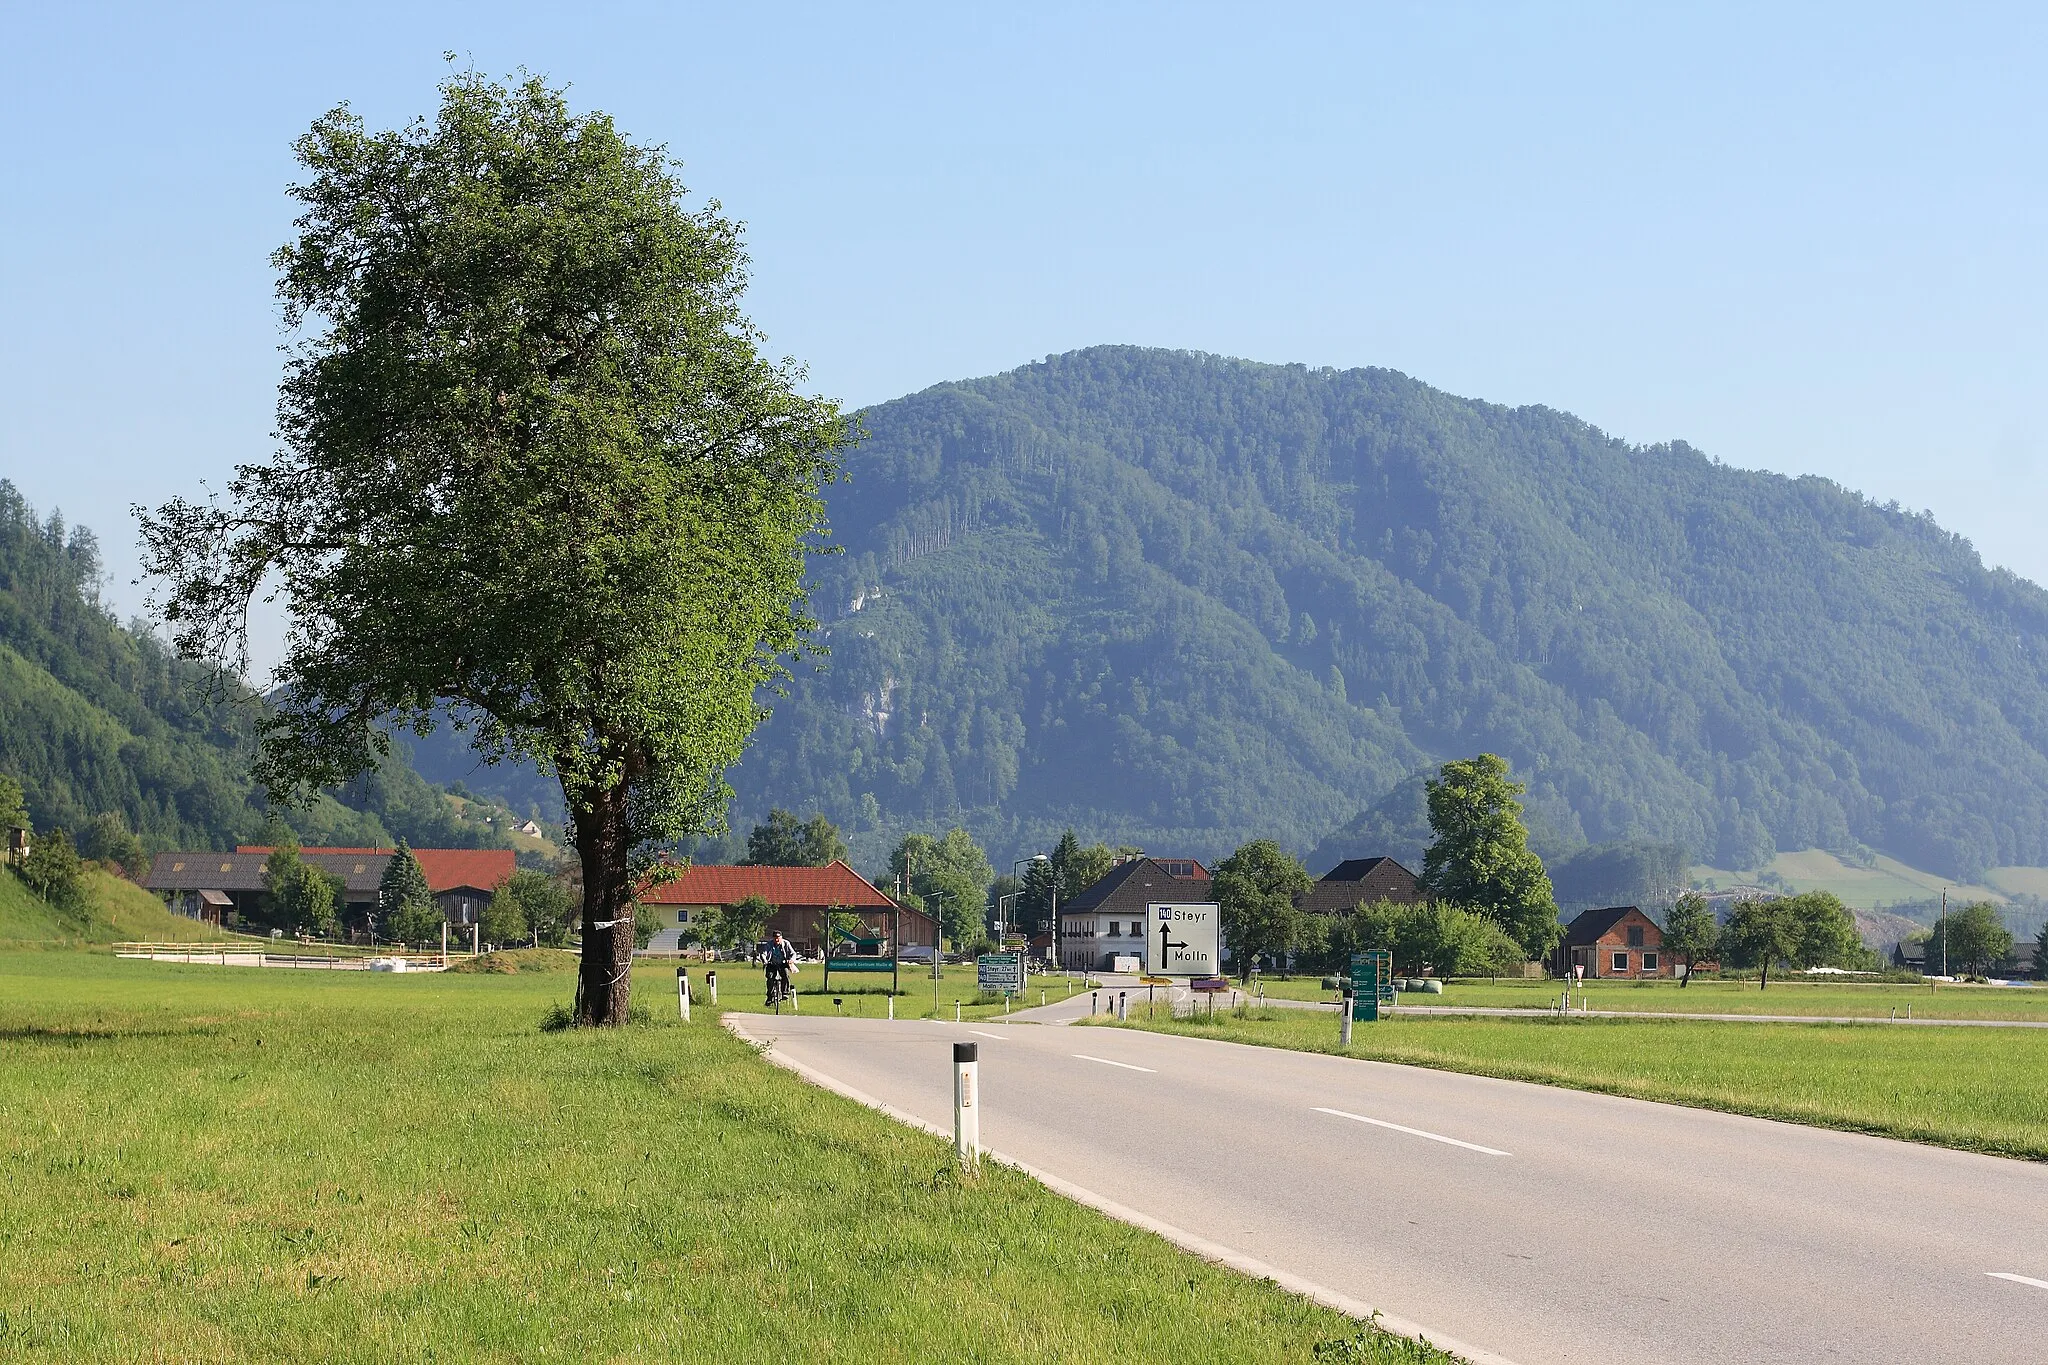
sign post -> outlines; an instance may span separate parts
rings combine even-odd
[[[1172,977],[1215,977],[1221,975],[1220,950],[1220,906],[1214,903],[1155,903],[1148,905],[1145,968],[1149,975]]]
[[[976,961],[978,990],[999,992],[1007,997],[1013,994],[1021,995],[1025,980],[1024,953],[1017,951],[982,954]]]
[[[1363,953],[1353,953],[1350,962],[1350,978],[1345,991],[1347,1017],[1364,1022],[1374,1022],[1381,1018],[1381,1005],[1391,1003],[1393,992],[1391,954],[1380,949]]]

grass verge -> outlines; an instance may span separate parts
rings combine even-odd
[[[544,1034],[537,1021],[566,994],[566,977],[528,974],[421,976],[206,968],[39,951],[0,956],[0,1361],[478,1361],[608,1360],[841,1361],[1181,1359],[1206,1361],[1443,1360],[1267,1285],[1231,1274],[1065,1200],[1004,1168],[962,1180],[941,1142],[781,1073],[710,1021]]]
[[[1861,1025],[1759,1024],[1741,1028],[1700,1021],[1458,1017],[1408,1017],[1356,1024],[1351,1048],[1340,1047],[1336,1014],[1272,1008],[1182,1020],[1134,1014],[1127,1024],[1091,1019],[1095,1026],[1138,1028],[1495,1076],[1740,1113],[2048,1162],[2048,1093],[2036,1081],[2048,1071],[2048,1030],[1882,1029]]]
[[[1900,983],[1844,984],[1775,979],[1761,991],[1755,981],[1703,979],[1685,988],[1674,982],[1590,981],[1573,987],[1574,1008],[1583,997],[1591,1009],[1648,1013],[1685,1013],[1741,1015],[1783,1015],[1885,1019],[1895,1010],[1902,1019],[1910,1010],[1914,1018],[2048,1021],[2048,989],[1943,984],[1938,987]],[[1542,1010],[1555,1008],[1562,984],[1552,981],[1455,979],[1442,995],[1402,994],[1403,1005],[1448,1006]],[[1268,997],[1307,1000],[1332,1000],[1316,976],[1264,980]]]

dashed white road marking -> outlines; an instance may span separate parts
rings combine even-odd
[[[969,1030],[969,1032],[981,1037],[999,1040],[1004,1040],[1004,1035],[995,1034],[977,1030]]]
[[[1989,1277],[2026,1285],[2041,1289],[2048,1290],[2048,1281],[2008,1272],[1986,1272]]]
[[[1332,1108],[1313,1107],[1314,1111],[1325,1114],[1384,1128],[1489,1155],[1506,1157],[1512,1154],[1501,1150],[1435,1133]]]
[[[1086,1054],[1072,1054],[1076,1059],[1085,1060],[1114,1067],[1152,1074],[1156,1074],[1156,1069],[1143,1067]]]

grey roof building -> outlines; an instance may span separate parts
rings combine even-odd
[[[1313,913],[1331,915],[1348,913],[1360,904],[1385,900],[1400,904],[1418,904],[1429,898],[1415,875],[1391,857],[1371,857],[1346,860],[1330,871],[1296,902],[1298,908]]]

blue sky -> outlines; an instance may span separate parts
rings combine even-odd
[[[1632,441],[1684,438],[1730,464],[1818,474],[1937,515],[1995,562],[2048,582],[2048,539],[2040,533],[2048,363],[2048,21],[2037,7],[1450,5],[852,7],[360,4],[301,8],[38,6],[11,4],[0,54],[7,211],[0,215],[0,476],[102,533],[117,603],[134,606],[131,501],[156,502],[267,452],[279,334],[266,255],[289,233],[290,140],[343,99],[378,126],[431,110],[447,50],[485,71],[539,70],[683,160],[688,184],[746,222],[755,266],[751,306],[775,350],[808,362],[816,389],[859,405],[1094,343],[1135,342],[1315,364],[1391,366],[1463,395],[1564,408]]]

